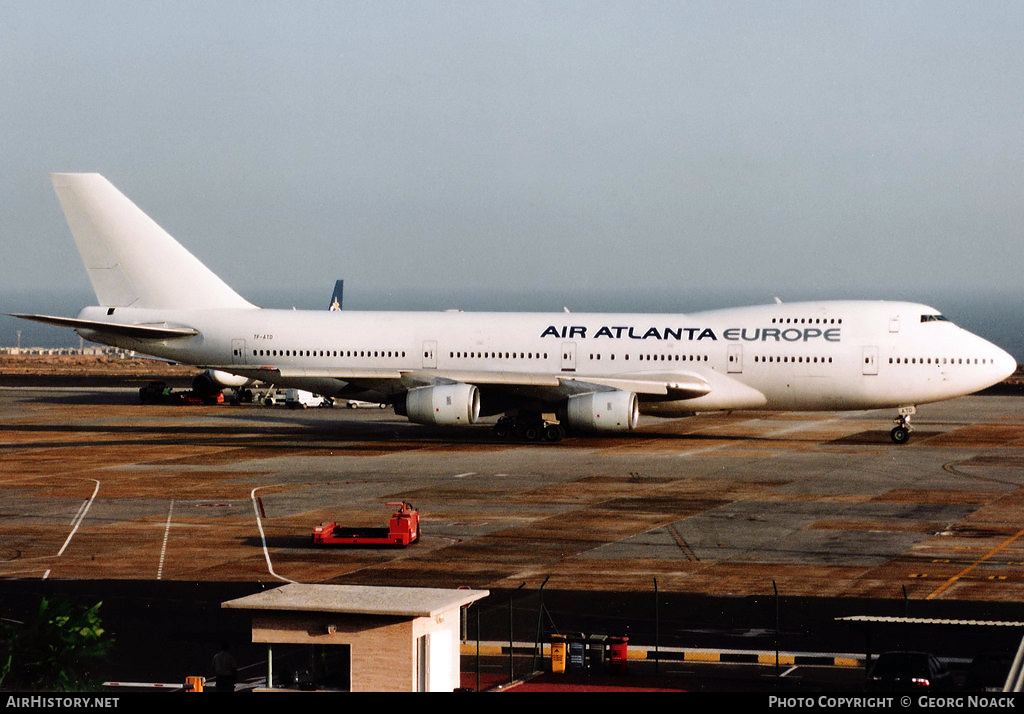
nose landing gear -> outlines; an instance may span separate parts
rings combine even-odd
[[[890,437],[894,444],[904,444],[909,440],[910,434],[912,428],[910,424],[912,415],[916,413],[916,407],[900,407],[898,417],[894,420],[897,424],[890,432]]]

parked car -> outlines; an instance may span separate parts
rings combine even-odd
[[[951,671],[933,655],[925,652],[894,651],[881,654],[873,664],[867,676],[867,689],[879,691],[915,691],[923,689],[940,690],[947,690],[955,688]]]
[[[383,409],[387,407],[387,404],[381,403],[371,402],[356,400],[347,400],[346,406],[351,409],[364,408],[376,408]]]
[[[323,402],[323,398],[306,390],[294,389],[286,389],[285,403],[287,407],[295,409],[298,408],[304,409],[308,407],[317,407],[321,406]]]

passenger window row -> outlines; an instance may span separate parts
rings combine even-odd
[[[253,357],[313,357],[336,358],[370,357],[405,358],[406,351],[393,350],[285,350],[253,349]]]
[[[836,325],[843,324],[843,318],[772,318],[771,323],[774,324],[831,324]]]
[[[889,364],[923,364],[946,365],[977,365],[994,364],[996,360],[985,358],[924,358],[916,357],[912,358],[902,357],[889,357]]]
[[[697,355],[691,354],[687,355],[671,354],[639,354],[636,358],[640,361],[659,361],[682,362],[691,362],[695,361],[702,362],[707,362],[709,359],[708,355]],[[630,357],[626,355],[627,361]]]
[[[548,353],[532,352],[492,352],[488,351],[482,352],[471,352],[453,351],[449,353],[449,357],[453,359],[548,359]]]
[[[815,356],[791,356],[787,355],[781,356],[766,356],[754,355],[754,363],[793,363],[816,364],[829,364],[833,363],[833,357]]]

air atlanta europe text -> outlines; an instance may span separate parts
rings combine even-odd
[[[594,339],[601,338],[643,340],[658,340],[699,341],[706,340],[717,341],[720,337],[712,328],[686,327],[663,327],[651,326],[645,329],[632,326],[602,326],[592,333],[586,325],[550,325],[542,332],[541,337],[554,337],[562,339],[587,339],[589,334]],[[721,331],[721,338],[728,341],[764,342],[774,341],[797,342],[808,342],[819,340],[834,342],[841,342],[841,327],[824,329],[815,327],[793,328],[743,328],[733,327]]]

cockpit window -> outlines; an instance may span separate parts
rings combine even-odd
[[[933,315],[921,315],[921,323],[929,322],[944,321],[948,321],[948,318],[940,314]]]

